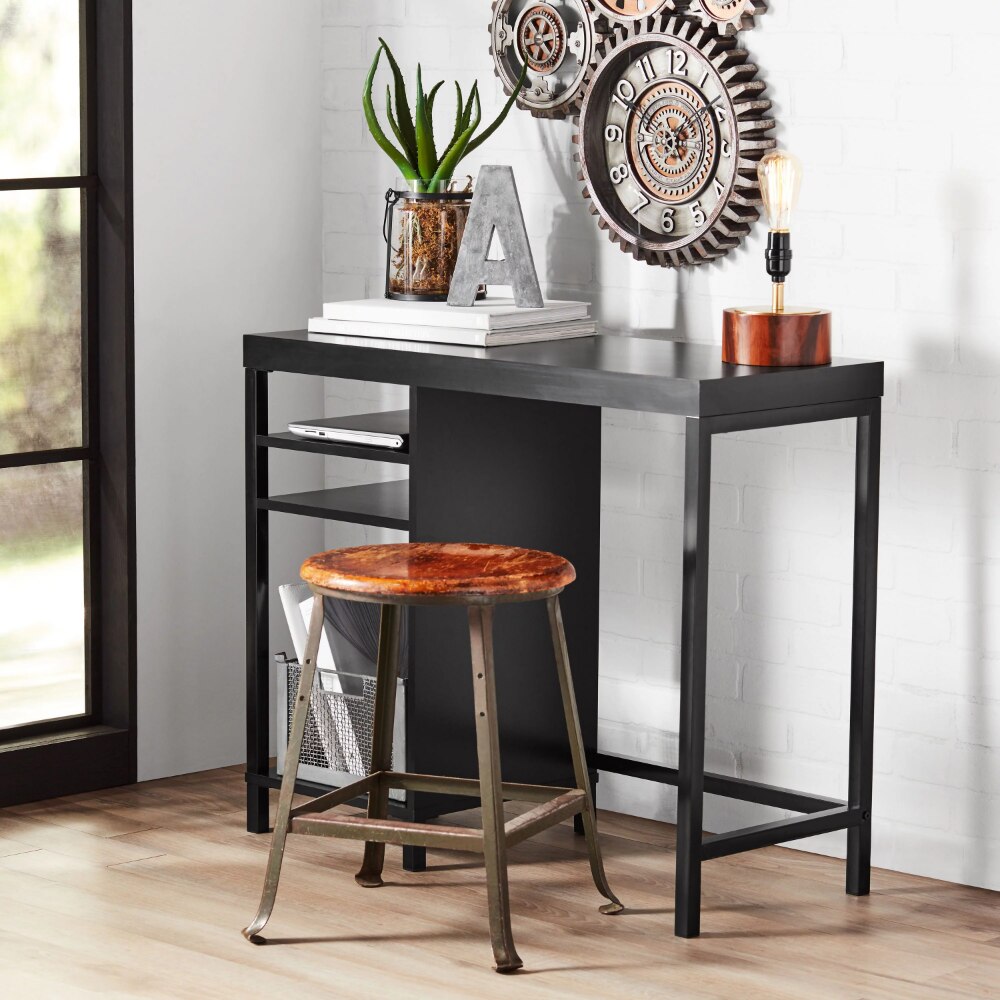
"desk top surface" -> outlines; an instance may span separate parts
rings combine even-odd
[[[249,335],[244,338],[244,364],[247,368],[472,392],[692,416],[709,416],[882,397],[884,390],[884,363],[836,358],[830,366],[810,368],[755,368],[723,364],[720,347],[640,336],[600,335],[588,338],[485,349],[432,344],[310,334],[303,330]]]

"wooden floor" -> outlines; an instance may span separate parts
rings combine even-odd
[[[628,909],[618,917],[601,917],[581,842],[564,826],[512,850],[511,887],[514,935],[526,970],[511,978],[491,972],[483,871],[473,856],[432,852],[427,873],[409,875],[399,869],[400,850],[390,848],[384,889],[364,891],[353,882],[361,846],[293,836],[267,946],[252,947],[238,933],[256,910],[269,840],[243,830],[244,785],[237,770],[223,770],[0,811],[0,996],[5,998],[225,997],[450,998],[683,997],[737,1000],[796,998],[1000,998],[1000,895],[878,871],[871,898],[860,900],[844,896],[842,863],[777,848],[706,864],[704,935],[694,942],[672,937],[673,828],[602,814],[603,838],[609,879]]]

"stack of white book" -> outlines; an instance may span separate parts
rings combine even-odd
[[[483,347],[503,346],[543,341],[594,336],[596,332],[595,322],[590,318],[590,305],[584,302],[546,300],[542,308],[522,309],[517,307],[512,299],[492,295],[470,307],[454,307],[444,303],[389,300],[383,298],[329,303],[324,306],[324,317],[309,320],[308,330],[311,334],[361,337]]]

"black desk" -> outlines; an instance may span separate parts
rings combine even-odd
[[[580,579],[564,596],[564,612],[584,734],[593,768],[678,786],[678,824],[675,927],[678,936],[695,937],[700,931],[701,864],[714,858],[836,830],[848,830],[847,892],[858,896],[869,892],[877,549],[883,364],[841,360],[825,368],[768,370],[724,366],[718,347],[642,338],[607,337],[488,350],[316,337],[299,331],[246,336],[243,349],[247,377],[248,829],[267,830],[268,789],[278,784],[268,769],[268,515],[273,511],[406,529],[414,541],[466,540],[524,545],[556,551],[575,562]],[[857,454],[849,798],[846,803],[704,771],[705,694],[711,457],[714,434],[830,420],[857,417]],[[602,407],[676,414],[686,418],[686,440],[679,766],[677,770],[597,753],[597,671]],[[543,618],[520,606],[498,616],[496,639],[504,779],[561,784],[571,775]],[[276,371],[405,385],[411,388],[411,449],[408,455],[303,442],[268,429],[267,373]],[[465,690],[463,622],[436,609],[416,609],[411,617],[406,770],[460,775],[476,773],[470,686]],[[267,492],[269,447],[410,464],[410,481],[275,497]],[[702,828],[704,793],[784,808],[803,817],[704,838]],[[417,820],[440,814],[458,803],[411,795],[400,814]],[[407,864],[418,868],[422,859],[411,853]]]

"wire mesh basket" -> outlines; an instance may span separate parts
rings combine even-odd
[[[370,769],[374,723],[375,678],[371,676],[319,669],[314,683],[301,752],[298,779],[336,787],[368,774]],[[278,774],[284,773],[289,730],[301,672],[301,664],[281,654],[275,657],[277,669],[277,711]],[[405,679],[397,678],[396,716],[394,722],[393,769],[405,767]],[[405,791],[392,790],[391,798],[401,801],[405,799]]]

